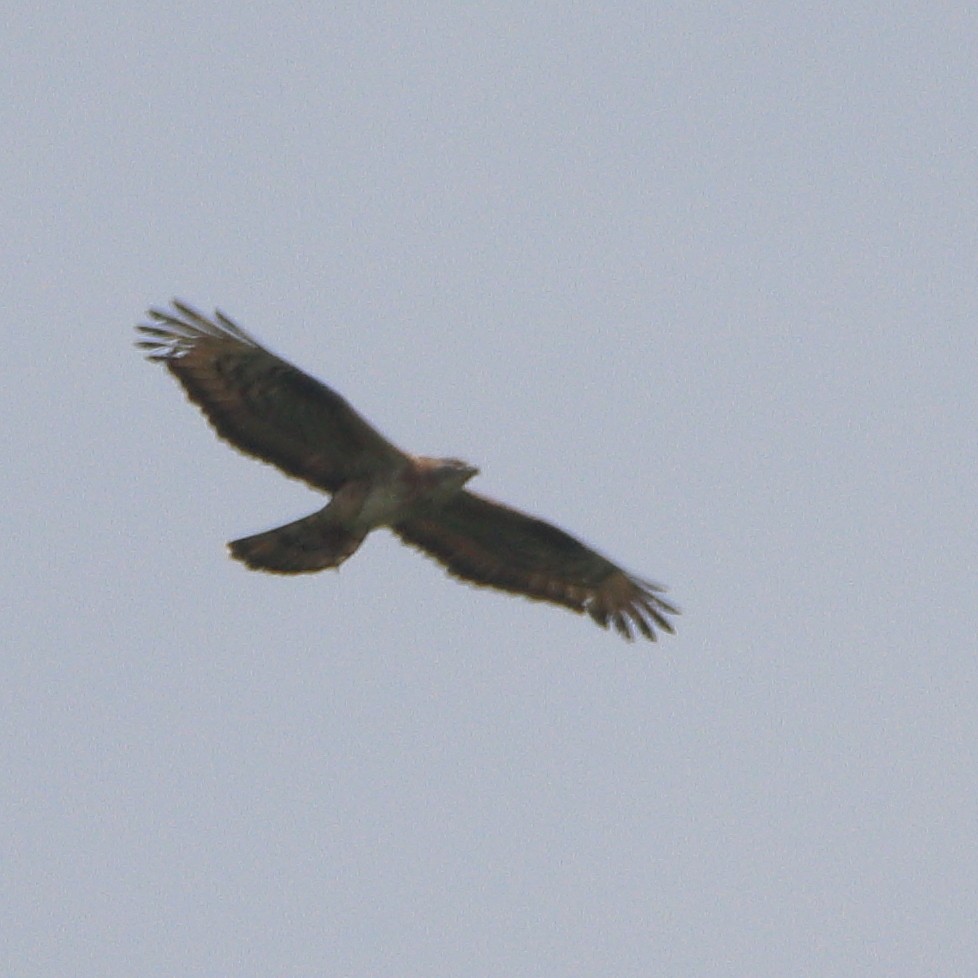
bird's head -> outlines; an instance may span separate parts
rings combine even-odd
[[[432,502],[442,502],[461,490],[465,483],[479,472],[478,468],[460,460],[452,458],[438,458],[415,456],[416,470],[420,477],[424,495]]]
[[[458,459],[452,458],[444,458],[437,461],[436,475],[439,483],[444,488],[460,489],[473,477],[479,473],[478,468]]]

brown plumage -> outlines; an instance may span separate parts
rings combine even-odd
[[[668,617],[679,612],[660,596],[662,587],[632,576],[557,527],[463,488],[479,470],[456,459],[436,459],[406,454],[381,435],[337,393],[268,351],[218,310],[211,321],[182,302],[173,301],[173,311],[150,310],[151,324],[137,326],[149,359],[165,364],[206,416],[220,437],[242,450],[333,496],[326,507],[300,520],[229,544],[232,555],[252,568],[279,573],[303,573],[337,566],[354,553],[370,530],[383,526],[444,564],[449,573],[465,581],[557,604],[589,615],[604,628],[610,624],[629,640],[634,629],[654,641],[656,630],[674,632]]]

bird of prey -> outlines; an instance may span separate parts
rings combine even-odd
[[[149,310],[150,323],[137,326],[149,360],[163,363],[203,412],[219,436],[243,451],[332,496],[325,508],[292,523],[229,543],[230,553],[250,568],[287,575],[336,568],[354,553],[370,531],[382,526],[442,563],[449,574],[468,582],[564,606],[632,639],[634,629],[654,642],[657,631],[674,632],[668,617],[679,612],[661,597],[662,587],[633,576],[557,527],[464,488],[479,469],[455,458],[432,458],[408,454],[391,443],[333,390],[267,350],[219,310],[211,320],[184,303],[174,299],[171,310]]]

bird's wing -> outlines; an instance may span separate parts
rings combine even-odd
[[[218,310],[212,321],[183,303],[174,300],[173,311],[150,310],[151,323],[136,327],[145,338],[136,345],[148,350],[148,359],[164,363],[202,410],[218,434],[240,450],[279,467],[282,471],[315,487],[332,492],[349,479],[364,478],[403,464],[407,457],[360,416],[340,395],[264,348]]]
[[[587,612],[602,628],[610,625],[627,638],[631,638],[633,628],[654,642],[656,628],[672,634],[673,627],[666,617],[679,612],[659,596],[662,587],[633,577],[595,551],[553,525],[464,489],[443,505],[423,512],[392,527],[402,540],[427,552],[445,565],[450,574],[477,585],[486,586],[565,606],[577,612]]]

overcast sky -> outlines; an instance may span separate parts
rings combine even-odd
[[[978,680],[975,595],[978,546],[978,17],[969,3],[687,4],[81,4],[7,10],[0,48],[4,250],[0,605],[0,973],[12,976],[424,976],[757,978],[966,975],[978,969]],[[460,456],[482,467],[473,488],[555,521],[639,574],[662,582],[683,612],[675,637],[633,645],[564,610],[461,585],[381,531],[339,572],[288,579],[253,573],[227,558],[224,542],[311,513],[325,499],[219,442],[165,371],[139,358],[131,326],[173,296],[228,313],[277,352],[333,386],[408,451]]]

